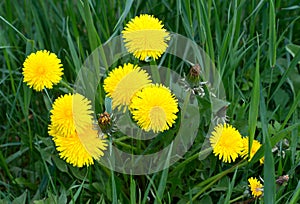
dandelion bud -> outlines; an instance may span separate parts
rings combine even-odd
[[[196,64],[190,68],[189,73],[187,77],[190,83],[194,84],[199,83],[200,79],[201,68],[199,64]]]
[[[112,122],[110,114],[106,112],[102,113],[99,116],[98,120],[98,124],[103,133],[105,133],[109,131],[110,130],[112,126]]]

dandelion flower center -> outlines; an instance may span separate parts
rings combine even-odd
[[[49,51],[44,50],[42,51],[38,51],[35,53],[33,53],[28,56],[23,64],[23,73],[24,77],[23,81],[27,83],[28,84],[30,88],[32,88],[37,91],[40,91],[45,88],[49,88],[50,89],[61,80],[61,76],[63,75],[63,70],[61,62],[54,53],[50,53]]]
[[[44,76],[46,72],[46,71],[45,67],[41,66],[41,68],[40,66],[37,72],[39,75]]]
[[[148,131],[152,130],[154,132],[158,132],[166,130],[170,128],[174,124],[177,117],[176,113],[178,112],[178,103],[175,97],[168,88],[162,85],[156,85],[152,84],[142,89],[138,92],[136,94],[132,99],[130,106],[130,110],[133,116],[137,123],[143,130]]]
[[[226,124],[222,125],[222,124],[217,125],[212,133],[212,135],[210,138],[210,142],[213,149],[213,153],[217,156],[219,156],[219,159],[225,162],[231,163],[232,161],[234,162],[237,157],[238,157],[242,150],[242,138],[239,132],[234,128],[230,125]]]
[[[51,118],[51,122],[54,127],[59,131],[60,131],[62,135],[67,136],[74,133],[74,131],[80,132],[84,126],[92,123],[92,119],[91,112],[92,114],[90,101],[80,94],[76,94],[72,95],[71,94],[67,94],[62,96],[55,100],[53,104],[53,108],[50,112],[52,113]]]
[[[159,58],[165,51],[168,46],[166,42],[170,39],[169,34],[163,27],[162,22],[158,19],[150,15],[146,14],[142,14],[136,17],[130,21],[122,32],[125,43],[125,46],[130,53],[133,53],[133,55],[141,60],[145,60],[147,57],[151,57],[155,59]]]
[[[167,121],[166,115],[164,109],[158,106],[154,107],[150,110],[150,119],[152,122],[153,126],[159,127],[157,128],[159,129],[163,129],[163,128],[165,124],[166,119]]]

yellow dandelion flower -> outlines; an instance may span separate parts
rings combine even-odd
[[[249,185],[248,185],[250,188],[253,196],[256,197],[260,197],[263,193],[263,186],[258,179],[252,177],[248,179]]]
[[[240,155],[242,156],[240,157],[247,158],[248,156],[249,149],[248,142],[249,144],[249,139],[248,137],[244,137],[242,140],[243,146],[242,151]],[[250,157],[248,161],[250,161],[257,151],[258,151],[261,146],[260,142],[256,140],[253,140],[253,141],[250,153]],[[260,164],[263,164],[264,162],[264,158],[261,158],[260,160]]]
[[[152,84],[144,88],[137,93],[132,99],[130,106],[130,110],[133,116],[139,126],[146,131],[152,130],[153,132],[157,132],[167,130],[171,127],[177,117],[176,113],[179,111],[177,99],[175,97],[168,88],[162,85],[156,85]]]
[[[230,125],[225,123],[223,126],[223,124],[219,124],[219,125],[215,127],[210,138],[210,142],[213,149],[213,154],[214,152],[215,156],[219,155],[219,159],[225,162],[231,163],[232,161],[234,162],[237,157],[238,157],[242,150],[242,138],[239,132],[235,128]]]
[[[149,78],[150,78],[146,71],[135,65],[129,63],[122,66],[124,67],[120,66],[111,71],[108,76],[104,81],[104,89],[106,92],[108,97],[112,97],[112,107],[114,110],[117,106],[120,109],[125,106],[126,108],[130,103],[131,99],[135,93],[151,82]]]
[[[50,53],[49,51],[44,50],[42,51],[38,51],[35,53],[33,53],[28,56],[23,64],[23,73],[24,77],[23,81],[31,88],[35,89],[33,90],[40,91],[45,88],[52,89],[53,85],[53,84],[57,84],[61,79],[61,77],[63,74],[63,70],[61,62],[54,53]]]
[[[75,94],[73,95],[69,94],[65,94],[64,96],[57,98],[53,104],[53,109],[50,111],[52,115],[50,116],[51,121],[51,125],[60,132],[60,134],[66,137],[71,134],[74,134],[75,130],[78,132],[82,132],[84,127],[92,123],[92,113],[90,101],[83,96],[79,94]],[[53,132],[52,133],[50,129],[49,134],[55,136]]]
[[[59,154],[61,158],[67,160],[65,161],[69,163],[76,167],[80,167],[87,166],[94,164],[94,159],[97,160],[104,155],[104,151],[106,150],[107,145],[106,140],[99,138],[98,134],[98,130],[94,130],[92,125],[85,128],[84,132],[78,133],[76,131],[66,137],[58,130],[54,127],[50,125],[50,132],[53,132],[55,136],[52,138],[55,143],[57,149],[60,153]]]
[[[133,53],[133,55],[141,60],[145,60],[147,57],[151,57],[154,59],[158,59],[165,51],[168,46],[166,42],[170,39],[169,34],[164,28],[163,30],[163,25],[161,21],[151,15],[146,14],[142,14],[139,16],[137,16],[128,23],[122,32],[125,44],[125,46],[130,53]]]

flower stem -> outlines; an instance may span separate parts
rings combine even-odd
[[[115,141],[114,139],[114,143],[118,145],[125,147],[123,148],[131,149],[136,152],[138,151],[138,148],[132,146],[119,141]]]
[[[212,150],[211,146],[210,148],[206,148],[206,149],[195,154],[188,158],[184,161],[179,164],[179,165],[175,167],[170,174],[171,175],[172,175],[180,169],[182,168],[189,163],[195,159],[199,158],[201,155],[205,155],[206,154]]]
[[[232,203],[244,198],[245,196],[246,195],[242,195],[229,201],[231,203]]]
[[[63,80],[61,80],[60,83],[71,92],[74,92],[74,90],[68,83]]]
[[[154,83],[161,83],[160,76],[157,64],[156,64],[155,60],[151,60],[150,62],[150,66],[152,77]]]
[[[203,193],[215,183],[223,177],[229,173],[233,172],[236,168],[239,168],[246,165],[248,162],[243,160],[238,163],[230,168],[214,176],[204,181],[195,186],[200,187],[204,187],[192,198],[192,202],[193,201]],[[189,201],[188,203],[190,203]]]
[[[52,101],[46,88],[44,88],[45,93],[50,103],[51,105],[52,103]]]

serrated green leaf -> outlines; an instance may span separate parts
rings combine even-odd
[[[86,179],[85,178],[86,172],[87,172],[87,168],[81,168],[75,167],[71,165],[69,165],[69,168],[74,176],[79,179],[82,180]]]
[[[52,159],[57,168],[62,172],[68,172],[68,170],[67,165],[65,161],[61,159],[56,156],[52,155]]]

